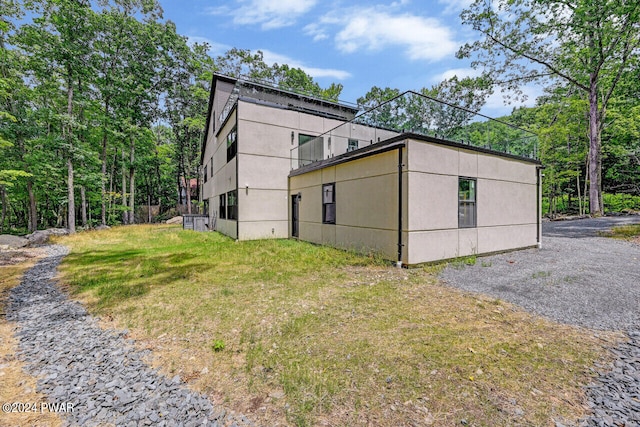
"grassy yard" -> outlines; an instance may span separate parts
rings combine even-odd
[[[35,392],[36,386],[36,379],[23,372],[23,364],[14,356],[19,347],[14,335],[15,325],[7,321],[4,316],[8,293],[11,288],[18,285],[24,272],[33,265],[38,257],[44,254],[41,250],[24,250],[0,252],[0,403],[18,402],[36,404],[36,408],[39,408],[40,403],[45,401],[44,396]],[[61,419],[53,412],[40,412],[5,413],[3,410],[0,414],[0,426],[48,426],[53,427],[61,425]]]
[[[528,314],[502,301],[466,294],[439,284],[433,269],[398,270],[377,259],[291,240],[236,242],[215,233],[194,233],[171,226],[127,226],[57,239],[73,249],[62,265],[62,279],[74,296],[84,301],[90,310],[101,317],[107,326],[128,328],[141,347],[153,350],[155,364],[171,375],[178,374],[194,388],[210,395],[214,401],[247,415],[259,425],[334,426],[359,425],[391,426],[412,425],[459,426],[464,421],[471,426],[554,425],[553,419],[574,421],[584,413],[582,385],[590,381],[592,363],[606,354],[602,347],[612,338],[556,324]]]
[[[606,236],[626,240],[633,241],[640,244],[640,224],[635,224],[631,225],[627,225],[615,227],[610,231],[603,234]]]

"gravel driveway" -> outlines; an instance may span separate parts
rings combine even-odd
[[[615,225],[640,223],[640,216],[632,216],[543,223],[542,248],[519,251],[479,258],[474,266],[447,266],[440,276],[452,286],[466,290],[485,294],[514,303],[530,311],[560,322],[597,329],[626,331],[628,339],[612,351],[616,358],[610,366],[599,369],[599,375],[586,389],[587,404],[591,411],[590,415],[580,422],[580,426],[593,427],[640,426],[640,244],[596,236]]]
[[[560,322],[597,329],[610,330],[629,330],[640,324],[640,245],[629,242],[594,236],[614,225],[640,222],[640,216],[612,217],[543,223],[543,235],[542,248],[519,251],[478,258],[474,266],[456,266],[452,264],[443,270],[441,276],[449,285],[469,291],[483,293],[518,305],[533,312]]]

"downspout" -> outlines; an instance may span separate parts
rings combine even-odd
[[[537,221],[536,219],[537,240],[536,238],[538,248],[542,248],[541,235],[541,172],[544,167],[542,166],[537,166],[536,169],[536,215]]]
[[[398,233],[397,240],[398,238],[397,247],[398,245],[396,267],[402,267],[402,256],[403,252],[402,233],[403,223],[402,219],[403,215],[403,199],[402,195],[403,191],[403,181],[402,177],[403,171],[403,147],[402,145],[398,147]]]
[[[239,178],[239,139],[238,125],[239,111],[240,100],[236,101],[235,129],[236,135],[236,153],[235,157],[236,167],[236,226],[236,240],[239,241],[239,221],[240,223],[239,216],[240,211],[239,206],[240,193]]]

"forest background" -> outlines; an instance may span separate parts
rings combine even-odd
[[[200,182],[200,160],[211,80],[214,72],[262,81],[281,88],[337,101],[343,87],[335,83],[323,88],[304,71],[285,64],[266,64],[261,52],[234,48],[220,56],[212,57],[206,44],[190,44],[163,15],[160,4],[154,0],[58,0],[26,1],[0,0],[0,232],[23,233],[49,227],[77,228],[138,222],[163,219],[202,208],[202,201],[195,200]],[[457,56],[471,58],[482,72],[477,78],[452,78],[415,91],[478,112],[490,95],[499,89],[518,97],[520,85],[538,82],[545,91],[533,107],[522,107],[499,119],[538,134],[538,156],[545,167],[543,185],[543,212],[548,215],[616,212],[640,209],[640,7],[636,1],[615,0],[597,1],[514,0],[489,2],[477,0],[461,14],[462,24],[473,26],[481,38],[460,48]],[[400,94],[399,89],[374,87],[356,101],[364,111]]]

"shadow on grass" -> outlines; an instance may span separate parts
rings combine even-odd
[[[98,299],[95,303],[97,308],[104,309],[129,299],[140,297],[148,293],[152,287],[159,287],[168,285],[180,280],[187,279],[195,272],[209,271],[212,265],[192,262],[197,256],[188,252],[158,253],[152,253],[147,251],[131,249],[119,250],[112,250],[93,250],[89,252],[72,253],[65,258],[63,268],[72,293],[79,294],[89,291]]]

